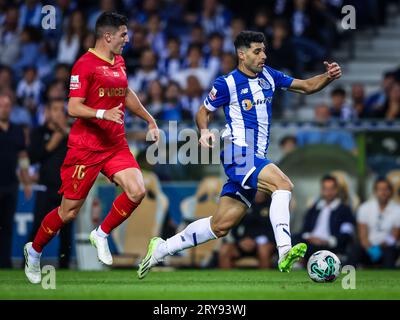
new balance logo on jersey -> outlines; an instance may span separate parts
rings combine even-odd
[[[240,95],[241,93],[242,95],[248,93],[248,88],[244,88],[240,91]]]

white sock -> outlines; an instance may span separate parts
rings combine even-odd
[[[40,261],[41,253],[37,252],[31,245],[28,250],[28,254],[29,258],[32,262],[37,262],[39,259]]]
[[[101,226],[100,226],[96,229],[96,233],[99,237],[106,238],[107,238],[109,234],[105,233],[101,228]]]
[[[167,254],[172,255],[179,251],[192,247],[199,245],[213,239],[218,237],[212,232],[210,222],[211,217],[207,217],[195,221],[191,223],[183,230],[172,237],[167,239],[165,242],[160,243],[155,253],[155,258],[159,260],[163,259]]]
[[[289,204],[291,197],[291,192],[286,190],[277,190],[271,194],[272,199],[270,207],[270,219],[274,232],[276,243],[280,259],[291,247],[290,221]]]

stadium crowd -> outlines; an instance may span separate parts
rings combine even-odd
[[[229,73],[236,65],[233,42],[236,35],[245,28],[264,32],[267,37],[267,56],[269,66],[286,72],[295,77],[301,77],[306,72],[322,68],[322,60],[331,58],[332,50],[338,47],[346,37],[338,26],[342,1],[280,0],[269,1],[267,5],[253,0],[244,8],[228,1],[213,0],[195,1],[128,0],[120,1],[107,0],[95,1],[62,0],[45,2],[55,7],[56,29],[42,29],[43,15],[41,10],[44,3],[38,0],[14,1],[2,0],[0,4],[0,93],[10,97],[13,105],[11,119],[15,123],[34,128],[44,123],[44,104],[53,98],[67,98],[70,69],[74,61],[94,44],[94,23],[101,12],[113,10],[125,13],[129,18],[129,30],[130,42],[124,49],[130,87],[138,93],[145,106],[159,120],[191,120],[210,88],[212,80],[218,75]],[[365,96],[362,83],[354,84],[351,90],[351,106],[346,103],[347,88],[336,88],[332,93],[330,113],[333,118],[347,121],[359,118],[372,117],[394,119],[399,117],[400,90],[399,71],[385,73],[381,91],[369,96]],[[370,1],[366,4],[362,1],[351,1],[357,7],[358,27],[371,26],[371,20],[378,26],[385,23],[386,2]],[[277,98],[273,108],[280,109],[288,100]],[[128,116],[127,125],[136,120]]]
[[[44,162],[43,153],[52,156],[55,162],[65,150],[65,139],[68,131],[66,121],[61,114],[50,115],[62,102],[67,103],[71,67],[78,57],[95,45],[94,23],[102,11],[118,11],[128,15],[130,43],[123,50],[127,68],[129,85],[137,94],[150,113],[159,121],[180,120],[191,121],[210,89],[211,83],[218,75],[229,73],[236,65],[233,40],[240,31],[248,29],[264,32],[267,37],[267,64],[296,77],[301,77],[307,72],[320,70],[323,61],[330,58],[334,49],[338,48],[347,36],[338,26],[343,3],[339,0],[276,0],[265,3],[250,1],[245,7],[232,1],[210,0],[197,1],[181,0],[103,0],[99,1],[59,0],[42,2],[38,0],[12,1],[0,0],[0,122],[9,121],[5,110],[10,106],[9,120],[15,125],[21,125],[24,130],[22,134],[17,128],[1,141],[2,154],[10,145],[16,146],[9,158],[8,167],[3,166],[4,172],[15,172],[17,164],[25,163],[20,152],[25,150],[32,163]],[[368,118],[392,120],[400,118],[400,69],[384,72],[380,91],[367,96],[362,82],[353,84],[351,88],[336,87],[331,92],[331,100],[315,107],[315,120],[320,123],[331,121],[352,121]],[[383,227],[373,235],[363,234],[361,245],[355,248],[360,260],[372,263],[381,262],[387,267],[393,267],[396,253],[394,247],[398,238],[399,219],[395,217],[395,204],[387,205],[393,194],[391,187],[383,191],[385,182],[380,180],[374,188],[382,213],[386,210],[394,217],[382,222]],[[335,193],[330,201],[320,200],[311,208],[301,236],[314,234],[312,246],[331,248],[333,234],[326,234],[329,217],[340,205]],[[232,267],[232,259],[248,249],[262,254],[261,266],[271,266],[271,251],[266,236],[253,231],[246,235],[254,235],[254,242],[240,242],[240,228],[235,231],[236,240],[225,243],[224,252],[228,255],[220,257],[221,266]],[[357,7],[360,27],[371,27],[370,22],[376,27],[386,23],[385,7],[390,1],[371,0],[367,2],[354,0],[350,2]],[[341,238],[349,230],[355,231],[357,224],[373,225],[376,217],[368,211],[375,203],[360,207],[359,221],[345,220],[346,227],[341,228],[340,217],[334,229]],[[13,194],[8,216],[2,215],[2,219],[9,219],[15,210],[17,179],[10,176],[10,180],[0,179],[1,202],[8,194]],[[42,8],[46,3],[55,6],[56,29],[42,29]],[[300,146],[330,138],[317,136],[311,132],[302,132],[291,141]],[[351,138],[338,135],[334,136],[344,149],[355,152],[355,143]],[[46,150],[40,137],[48,130],[55,133],[50,150]],[[57,190],[58,181],[39,181],[46,175],[42,172],[35,182],[49,185],[49,190]],[[2,250],[2,267],[10,267],[10,250]],[[1,231],[1,245],[10,246],[9,235]],[[332,182],[334,190],[337,186],[336,179],[328,176],[321,184]],[[273,106],[281,109],[286,100],[280,98]],[[138,121],[127,115],[126,126]],[[41,208],[49,203],[38,203],[37,212],[47,212]],[[315,218],[320,210],[325,210],[323,220]],[[61,164],[46,163],[53,170]],[[315,233],[323,238],[315,241]],[[28,187],[25,191],[26,197],[31,192]],[[57,195],[53,193],[54,201],[58,201]],[[234,242],[239,243],[237,248],[232,247]],[[69,242],[68,230],[65,237]],[[317,223],[325,223],[322,227]]]

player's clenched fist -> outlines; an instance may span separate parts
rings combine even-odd
[[[338,79],[340,78],[342,74],[340,66],[335,62],[331,63],[328,63],[327,61],[324,61],[324,64],[326,68],[328,76],[331,79]]]
[[[201,146],[209,148],[213,148],[213,145],[215,141],[215,137],[214,133],[213,133],[208,130],[202,130],[200,140],[199,138],[199,142]],[[211,145],[209,142],[211,139]]]
[[[124,124],[123,123],[124,112],[120,109],[122,107],[122,103],[121,102],[118,106],[111,109],[105,111],[103,118],[106,120],[115,122],[120,124]]]

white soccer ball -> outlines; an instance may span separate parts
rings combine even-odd
[[[338,257],[333,253],[327,250],[322,250],[314,253],[309,259],[307,265],[307,269],[309,276],[313,281],[318,282],[332,282],[336,280],[339,276],[341,271],[341,263]]]

